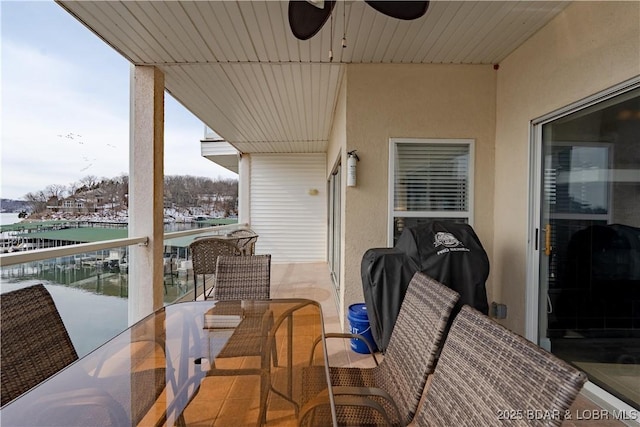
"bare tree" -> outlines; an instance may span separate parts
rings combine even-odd
[[[68,193],[70,196],[74,195],[78,191],[79,185],[79,183],[77,182],[71,182],[67,187]]]
[[[164,180],[164,192],[165,206],[169,206],[188,209],[195,207],[199,207],[212,211],[224,212],[228,215],[235,214],[237,209],[238,183],[237,179],[221,179],[213,180],[207,177],[187,176],[166,176]],[[104,208],[108,210],[119,210],[126,209],[128,205],[128,191],[129,177],[126,173],[116,178],[104,178],[100,179],[91,175],[86,176],[77,182],[67,185],[49,185],[43,190],[25,195],[34,212],[44,212],[48,204],[56,204],[65,195],[65,191],[72,195],[80,196],[87,192],[99,189],[105,204]]]
[[[24,197],[31,207],[34,213],[41,213],[45,211],[47,206],[47,198],[42,190],[37,192],[33,192],[27,193]]]
[[[58,201],[64,198],[67,188],[66,186],[58,184],[52,184],[47,186],[44,190],[45,196],[51,201]]]
[[[88,175],[82,178],[81,178],[79,182],[80,186],[79,190],[87,191],[88,190],[92,190],[98,187],[98,182],[99,182],[97,177],[93,175]]]

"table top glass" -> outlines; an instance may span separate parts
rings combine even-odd
[[[301,416],[310,425],[335,425],[332,393],[327,381],[328,373],[321,306],[315,301],[301,299],[278,299],[263,301],[203,301],[174,304],[161,309],[137,323],[110,341],[2,408],[0,415],[3,425],[16,426],[157,425],[297,425]]]

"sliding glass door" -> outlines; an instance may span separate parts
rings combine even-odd
[[[540,165],[539,223],[537,227],[539,294],[539,343],[550,351],[585,371],[591,381],[636,408],[640,408],[640,89],[636,88],[538,125],[537,129]]]
[[[328,218],[329,222],[328,233],[328,260],[332,278],[336,288],[339,292],[340,286],[341,243],[341,166],[338,165],[330,177],[328,185],[329,189],[329,213]]]

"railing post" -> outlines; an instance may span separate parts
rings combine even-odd
[[[130,248],[128,295],[128,322],[132,324],[163,305],[163,192],[164,175],[163,166],[164,142],[164,74],[154,66],[132,66],[131,79],[130,163],[129,194],[129,236],[148,236],[149,240],[146,246],[138,245]]]

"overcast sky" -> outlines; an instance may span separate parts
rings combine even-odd
[[[49,184],[67,185],[89,175],[112,178],[128,172],[129,128],[129,87],[130,65],[127,61],[52,1],[0,1],[1,29],[1,179],[0,198],[21,199],[26,193],[42,190]],[[229,178],[236,175],[200,156],[200,141],[204,133],[204,124],[167,94],[165,100],[165,175],[188,175]]]

